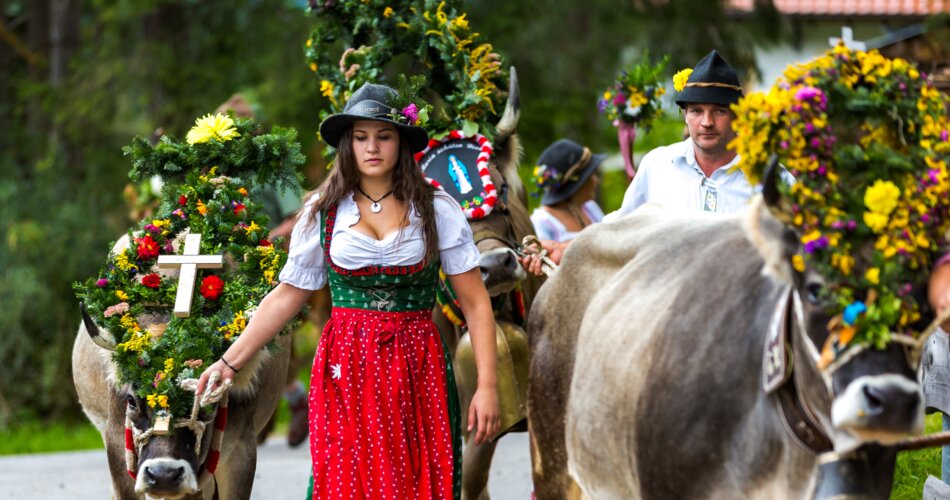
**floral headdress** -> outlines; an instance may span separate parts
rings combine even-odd
[[[661,82],[661,75],[668,61],[668,56],[655,65],[650,63],[648,58],[644,57],[641,61],[623,70],[611,86],[607,88],[597,102],[599,111],[616,126],[620,122],[637,125],[648,131],[654,119],[662,115],[660,97],[666,92]]]
[[[321,21],[306,43],[305,52],[310,68],[320,80],[320,93],[329,100],[330,109],[322,111],[321,119],[341,111],[350,94],[365,83],[384,83],[384,66],[401,53],[409,54],[429,73],[431,85],[442,93],[446,105],[431,115],[427,131],[463,130],[468,137],[480,132],[490,138],[494,131],[492,122],[504,101],[506,73],[500,59],[491,46],[470,28],[461,0],[364,0],[360,2],[321,2],[313,8]],[[347,48],[338,62],[330,57],[334,52],[327,47],[341,40]]]
[[[801,273],[808,263],[830,281],[828,291],[840,314],[829,324],[842,347],[853,341],[884,348],[892,332],[913,334],[913,324],[920,319],[920,305],[911,290],[914,284],[925,283],[935,255],[950,229],[950,192],[947,100],[912,65],[901,59],[887,59],[876,51],[856,51],[839,45],[814,61],[789,67],[780,81],[766,93],[751,94],[733,107],[738,117],[732,125],[738,136],[732,144],[741,157],[739,166],[753,183],[761,180],[769,156],[773,151],[798,181],[793,185],[780,187],[789,202],[784,215],[801,234],[801,253],[793,257],[792,266]]]
[[[426,77],[419,75],[409,77],[401,73],[397,78],[396,97],[392,100],[398,112],[389,116],[391,119],[406,125],[425,127],[429,120],[429,114],[432,107],[419,94],[426,84]]]
[[[96,277],[73,285],[79,299],[84,303],[97,324],[109,330],[117,343],[113,358],[117,365],[119,383],[131,383],[135,392],[159,413],[186,416],[193,406],[193,394],[179,387],[182,380],[196,377],[220,356],[242,332],[261,299],[277,284],[277,274],[286,260],[286,253],[266,239],[268,218],[249,196],[256,183],[273,183],[277,178],[296,179],[295,169],[301,162],[293,131],[279,130],[254,137],[255,123],[243,120],[237,125],[222,116],[200,118],[184,143],[165,136],[153,150],[146,144],[128,151],[136,165],[147,167],[162,164],[161,172],[168,173],[173,166],[162,163],[168,155],[183,161],[173,167],[188,171],[182,184],[165,183],[160,208],[128,233],[129,247],[111,254]],[[187,233],[202,235],[200,254],[225,254],[225,269],[199,269],[198,286],[190,317],[177,317],[172,313],[179,281],[155,271],[158,256],[178,253],[178,242]],[[201,159],[213,154],[223,163],[202,173],[205,164]],[[219,175],[221,171],[256,173],[242,178]],[[270,146],[274,148],[266,152],[257,149]]]

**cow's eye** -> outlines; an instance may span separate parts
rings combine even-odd
[[[137,409],[137,404],[135,399],[133,396],[129,395],[126,399],[128,409],[133,411]]]
[[[820,304],[822,300],[823,292],[823,286],[819,283],[811,283],[806,286],[807,300],[812,304]]]

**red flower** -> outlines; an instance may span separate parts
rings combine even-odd
[[[217,300],[220,296],[223,290],[224,285],[224,281],[215,275],[209,275],[203,279],[200,288],[201,295],[207,299],[212,300]]]
[[[152,239],[150,235],[147,235],[142,238],[136,239],[137,247],[137,252],[139,259],[146,260],[156,258],[159,254],[160,247],[158,243]]]
[[[272,244],[269,240],[265,239],[261,239],[259,243],[259,246],[264,247],[268,247],[272,246]]]
[[[187,197],[183,195],[181,195],[178,201],[180,206],[185,206],[187,203]]]
[[[234,202],[232,200],[232,204],[233,210],[235,215],[239,215],[242,211],[244,211],[246,207],[244,203]]]
[[[157,273],[152,273],[147,275],[142,278],[142,284],[147,287],[153,289],[159,288],[161,285],[161,278]]]

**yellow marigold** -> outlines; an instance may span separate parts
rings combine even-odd
[[[208,210],[205,204],[200,200],[198,200],[196,204],[196,207],[199,213],[203,216],[207,215],[207,210]]]
[[[880,270],[876,267],[870,267],[865,273],[865,279],[869,282],[875,285],[879,284]]]
[[[255,223],[257,222],[253,221],[252,220],[251,224],[244,228],[247,234],[249,235],[260,228],[261,227]]]
[[[213,115],[209,114],[196,119],[195,126],[187,133],[186,140],[191,145],[208,142],[213,139],[224,142],[240,136],[240,134],[234,127],[234,122],[229,116],[218,113]]]
[[[863,219],[866,225],[875,233],[880,233],[888,226],[888,216],[874,212],[865,212],[863,215]]]
[[[131,269],[138,269],[138,267],[130,261],[127,255],[124,252],[116,255],[116,265],[120,270],[127,271]]]
[[[604,92],[603,97],[604,100],[608,100],[609,101],[612,97],[612,93],[608,90]]]
[[[455,18],[450,22],[450,29],[454,30],[459,29],[466,29],[469,27],[469,23],[465,18],[466,14],[464,12],[462,15]]]
[[[791,262],[794,269],[799,272],[805,272],[805,265],[803,257],[799,254],[795,254],[792,258]]]
[[[163,408],[168,408],[168,397],[165,395],[160,395],[155,399],[157,399],[158,405]]]
[[[171,372],[174,366],[174,359],[172,358],[167,358],[164,363],[164,372],[169,373]]]
[[[157,395],[155,394],[148,394],[146,398],[148,406],[149,406],[153,408],[156,406],[157,400]]]
[[[677,92],[681,92],[685,87],[689,77],[693,71],[692,68],[687,68],[678,72],[673,76],[674,88]]]
[[[648,102],[646,96],[641,93],[637,92],[632,92],[629,99],[627,105],[633,108],[640,106]]]
[[[888,215],[897,207],[900,190],[892,181],[884,181],[877,179],[874,184],[865,191],[864,200],[865,205],[869,210],[878,214]]]
[[[123,302],[128,300],[128,296],[124,291],[120,290],[116,290],[115,293],[116,297],[121,301],[123,301]]]
[[[383,17],[388,18],[392,16],[394,12],[392,8],[388,6],[384,9],[383,13]]]
[[[312,72],[317,72],[318,68],[317,64],[315,63],[311,63],[309,66]]]

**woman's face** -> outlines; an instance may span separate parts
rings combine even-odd
[[[377,177],[391,174],[398,160],[399,154],[400,136],[394,125],[385,122],[369,120],[355,121],[353,125],[352,144],[353,154],[360,174],[364,176]]]
[[[595,171],[575,194],[571,198],[576,204],[581,204],[596,198],[597,188],[600,182],[600,171]]]

